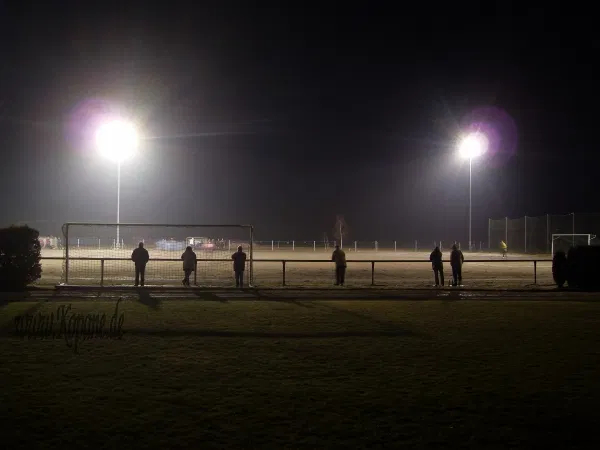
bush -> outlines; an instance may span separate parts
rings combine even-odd
[[[595,289],[600,288],[600,280],[598,276],[600,272],[600,247],[592,246],[577,246],[570,249],[567,257],[568,267],[567,280],[569,287],[588,289]]]
[[[0,289],[5,291],[23,289],[29,284],[37,280],[41,277],[42,270],[40,262],[41,258],[41,247],[38,239],[39,235],[38,231],[27,226],[12,226],[8,228],[0,229]]]

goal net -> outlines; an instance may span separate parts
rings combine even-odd
[[[179,225],[123,224],[68,223],[63,225],[64,245],[64,259],[61,283],[67,285],[134,285],[135,270],[131,255],[141,242],[148,251],[150,258],[145,271],[145,286],[181,286],[184,275],[181,257],[187,246],[191,246],[197,256],[197,268],[190,277],[191,282],[200,286],[235,286],[232,255],[240,244],[248,257],[244,274],[244,283],[248,286],[253,284],[253,227],[249,225]]]
[[[591,245],[591,241],[596,237],[590,234],[552,234],[552,255],[555,255],[557,251],[562,251],[567,253],[570,248],[576,246],[587,246]]]

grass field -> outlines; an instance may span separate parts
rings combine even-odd
[[[275,301],[216,298],[167,298],[153,292],[125,298],[120,307],[124,313],[122,340],[99,339],[82,341],[77,355],[61,340],[23,340],[11,335],[13,318],[21,313],[53,313],[60,304],[72,303],[73,310],[80,313],[105,312],[110,318],[115,306],[115,300],[78,301],[75,297],[46,302],[11,302],[0,307],[0,370],[2,389],[0,403],[6,448],[55,448],[73,445],[82,448],[397,448],[597,448],[597,406],[600,400],[600,304],[592,301],[484,300],[379,301],[349,300]]]
[[[374,281],[377,286],[428,287],[433,284],[433,274],[429,261],[429,252],[399,251],[388,250],[355,252],[348,249],[347,253],[348,263],[346,285],[351,286],[370,286],[372,279],[371,261],[375,261]],[[335,277],[333,264],[329,260],[332,252],[321,250],[315,251],[304,248],[295,250],[258,250],[254,252],[254,263],[254,284],[258,286],[281,286],[283,282],[283,260],[286,260],[285,283],[289,286],[332,286]],[[510,255],[508,260],[503,260],[498,253],[465,253],[466,262],[463,268],[463,279],[465,287],[490,288],[510,288],[534,285],[534,263],[522,260],[535,259],[549,260],[549,255]],[[231,262],[212,261],[199,263],[197,281],[200,286],[230,286],[234,283]],[[146,282],[151,285],[178,285],[183,276],[181,263],[151,260],[147,267]],[[99,285],[101,277],[101,261],[70,261],[70,284]],[[105,261],[104,276],[106,285],[133,284],[133,267],[130,261]],[[39,285],[55,285],[61,282],[63,270],[63,262],[59,260],[42,260],[43,273]],[[84,249],[72,252],[70,256],[129,258],[132,249],[112,250]],[[550,262],[537,262],[537,285],[542,286],[553,286]],[[150,249],[151,258],[179,258],[182,252],[161,252]],[[198,253],[198,258],[230,258],[230,252],[215,252],[207,254]],[[43,256],[63,257],[63,251],[44,249]],[[451,272],[449,263],[445,263],[446,282],[450,282]],[[406,260],[415,262],[388,263],[383,260]],[[307,262],[311,260],[322,260],[322,262]],[[450,257],[446,251],[445,258]]]

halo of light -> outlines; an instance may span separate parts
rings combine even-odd
[[[489,144],[487,137],[484,133],[478,132],[468,134],[462,139],[459,145],[459,152],[460,156],[467,159],[471,159],[476,158],[482,155],[487,151]]]
[[[119,163],[134,156],[137,150],[138,144],[138,134],[133,124],[126,122],[116,120],[101,124],[98,128],[96,134],[96,142],[99,153],[105,157],[111,160]]]

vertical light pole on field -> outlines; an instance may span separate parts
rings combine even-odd
[[[473,159],[479,157],[487,150],[488,142],[487,138],[484,133],[476,132],[468,135],[461,140],[459,147],[459,152],[462,158],[468,158],[469,162],[469,240],[469,250],[472,250],[472,165]]]
[[[138,138],[137,133],[132,123],[116,120],[101,125],[97,131],[96,138],[96,142],[98,150],[103,156],[117,163],[117,219],[116,242],[117,247],[120,247],[120,232],[119,228],[120,218],[120,195],[121,173],[121,163],[130,158],[135,154],[138,144]]]

